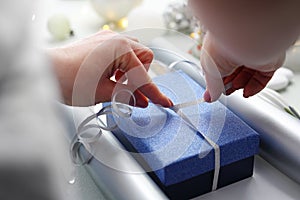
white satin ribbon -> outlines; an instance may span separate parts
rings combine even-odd
[[[205,98],[199,98],[199,99],[192,101],[181,103],[177,104],[170,108],[171,109],[175,112],[177,112],[179,109],[195,105],[205,102],[204,99]]]
[[[208,137],[200,132],[197,128],[189,119],[180,109],[186,107],[187,107],[201,103],[205,102],[204,101],[203,97],[194,101],[187,102],[183,103],[177,104],[170,108],[172,110],[180,116],[187,125],[195,131],[201,134],[208,144],[213,147],[215,156],[215,164],[213,182],[212,187],[212,191],[216,190],[217,188],[219,176],[220,166],[220,149],[218,145]]]

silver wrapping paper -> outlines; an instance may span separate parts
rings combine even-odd
[[[240,91],[237,93],[232,95],[227,98],[222,98],[221,101],[225,103],[230,109],[238,115],[260,134],[261,141],[260,148],[260,155],[266,160],[274,166],[294,180],[300,183],[300,156],[299,152],[300,146],[300,121],[289,114],[275,107],[256,96],[246,99],[242,97],[242,93]]]
[[[287,113],[286,112],[275,107],[263,100],[258,95],[247,99],[243,97],[241,91],[238,91],[228,97],[222,96],[219,100],[228,107],[241,118],[260,134],[261,141],[260,148],[260,155],[271,164],[292,179],[300,184],[300,121]],[[154,39],[150,46],[153,48],[156,58],[161,61],[166,65],[168,65],[177,60],[181,59],[190,60],[200,65],[199,61],[190,55],[179,50],[163,38]],[[204,78],[187,63],[182,62],[175,67],[182,70],[190,76],[201,85],[205,86]]]
[[[155,199],[159,200],[168,199],[160,189],[152,180],[137,162],[124,148],[114,136],[111,132],[103,131],[101,138],[91,144],[91,147],[94,157],[88,165],[84,165],[99,189],[104,195],[106,199],[138,200],[143,199]],[[74,137],[77,128],[80,123],[89,116],[93,114],[93,111],[87,107],[71,107],[65,106],[61,109],[65,110],[66,117],[69,121],[67,122],[69,126],[69,133],[68,137],[70,140]],[[86,155],[87,151],[83,146],[79,150],[80,155]],[[93,131],[98,131],[95,129],[89,129],[89,134]],[[91,123],[97,123],[96,120]]]

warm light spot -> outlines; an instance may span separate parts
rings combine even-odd
[[[107,24],[106,24],[102,26],[102,29],[105,30],[110,30],[110,26]]]
[[[195,32],[192,32],[190,35],[191,38],[195,38],[195,34],[196,36]]]
[[[122,29],[126,29],[128,26],[128,19],[127,18],[123,18],[119,20],[118,23],[118,27]]]

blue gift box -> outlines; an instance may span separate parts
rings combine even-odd
[[[113,131],[115,135],[140,163],[153,179],[170,198],[175,199],[188,199],[210,191],[212,187],[214,177],[215,159],[215,152],[213,147],[204,139],[203,135],[207,136],[219,146],[220,150],[220,167],[217,186],[219,188],[243,179],[252,176],[254,155],[258,152],[259,142],[259,138],[258,134],[227,108],[219,102],[213,103],[203,103],[185,108],[181,110],[197,128],[198,131],[191,129],[181,117],[176,113],[169,109],[162,108],[150,103],[146,109],[134,108],[130,117],[114,116],[109,116],[107,121],[110,126],[117,124],[118,128]],[[178,71],[168,73],[157,77],[153,80],[164,94],[165,93],[175,104],[194,100],[203,96],[204,89],[183,72]]]

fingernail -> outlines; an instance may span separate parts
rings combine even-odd
[[[168,98],[169,103],[169,107],[170,107],[174,106],[173,102]]]
[[[141,102],[137,102],[136,107],[145,108],[148,106],[148,102],[143,102],[145,101]]]
[[[174,105],[172,101],[167,97],[166,97],[162,99],[159,104],[160,105],[167,108],[172,107]]]
[[[146,98],[138,98],[135,106],[143,108],[146,108],[148,105],[148,99]]]
[[[235,89],[231,88],[227,90],[226,93],[227,96],[231,95],[234,91],[235,93]]]
[[[243,93],[243,97],[246,98],[250,97],[250,95]]]
[[[245,88],[244,88],[243,93],[243,97],[245,98],[247,98],[253,95]]]
[[[210,103],[211,101],[211,97],[208,91],[205,91],[204,96],[203,94],[204,101]]]

